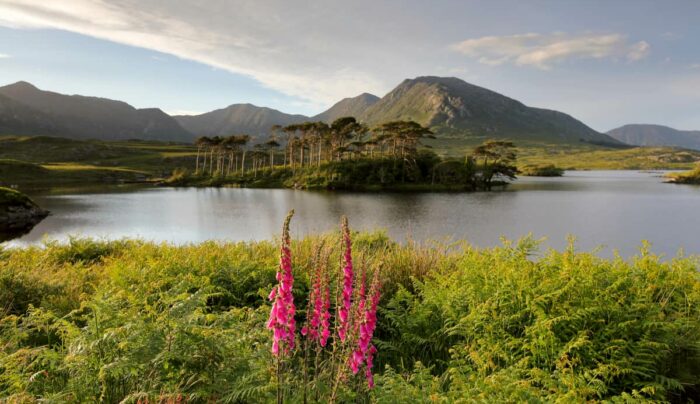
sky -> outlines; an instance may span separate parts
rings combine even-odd
[[[381,97],[405,79],[423,75],[454,76],[514,98],[528,105],[565,111],[601,132],[629,123],[655,123],[682,129],[700,129],[700,13],[700,0],[649,1],[639,0],[470,1],[466,0],[351,0],[237,0],[177,1],[151,0],[0,0],[0,86],[24,79],[45,90],[120,99],[140,108],[158,107],[172,114],[197,114],[240,102],[270,107],[289,113],[318,114],[340,99],[368,92]]]

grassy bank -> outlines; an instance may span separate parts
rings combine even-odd
[[[700,165],[697,165],[694,169],[689,171],[677,173],[670,174],[669,177],[671,182],[681,184],[700,184]]]
[[[475,249],[465,245],[398,245],[377,234],[354,234],[356,266],[380,270],[383,287],[376,333],[375,389],[345,388],[340,395],[344,401],[401,402],[553,402],[675,400],[700,399],[700,279],[697,260],[688,258],[661,261],[646,248],[632,261],[602,259],[570,249],[532,260],[536,245],[531,239],[493,249]],[[264,325],[271,307],[266,297],[275,281],[279,250],[277,242],[215,243],[175,246],[134,241],[71,240],[70,244],[0,250],[0,397],[16,401],[89,402],[99,399],[109,402],[167,399],[195,402],[270,402],[275,400],[275,366],[270,351],[270,333]],[[336,234],[293,241],[292,250],[295,277],[294,292],[301,322],[314,261],[314,247],[322,240],[335,247],[340,242]],[[287,380],[290,400],[300,400],[302,376],[291,374]],[[332,271],[340,271],[337,248],[330,259]]]

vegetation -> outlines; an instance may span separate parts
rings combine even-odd
[[[355,189],[368,190],[381,189],[404,190],[487,190],[496,184],[504,184],[504,179],[515,179],[515,144],[505,141],[487,141],[474,149],[469,157],[458,159],[443,159],[427,149],[420,148],[423,139],[433,138],[430,130],[412,121],[394,121],[383,124],[372,130],[350,117],[342,117],[329,125],[322,122],[308,122],[273,128],[276,133],[284,134],[284,149],[275,166],[275,153],[280,146],[275,135],[265,143],[256,145],[250,153],[245,146],[251,138],[246,135],[235,135],[228,137],[201,138],[197,139],[198,151],[193,174],[179,170],[165,182],[169,185],[232,185],[250,187],[286,187],[310,189]],[[246,156],[251,164],[246,165]]]
[[[24,189],[55,187],[66,187],[141,182],[170,175],[177,167],[187,167],[194,163],[196,151],[192,146],[154,142],[136,141],[113,142],[92,140],[86,141],[40,136],[36,137],[20,136],[0,136],[0,186],[17,185]]]
[[[524,167],[519,171],[522,175],[526,176],[549,177],[559,177],[564,174],[564,170],[551,164],[547,165],[529,165]]]
[[[670,175],[670,182],[682,184],[700,184],[700,164],[698,164],[693,170],[685,172],[679,173],[674,173]]]
[[[25,205],[26,204],[32,203],[31,199],[19,191],[3,187],[0,187],[0,208],[3,208],[9,206]]]
[[[198,146],[140,141],[118,141],[74,140],[50,137],[0,136],[0,186],[16,185],[23,189],[67,187],[88,187],[96,185],[157,182],[177,172],[175,183],[201,185],[282,186],[306,185],[309,178],[316,178],[308,183],[309,188],[316,187],[315,183],[321,183],[323,187],[332,183],[331,178],[320,180],[329,163],[338,164],[344,172],[351,161],[366,165],[367,160],[388,160],[393,158],[393,141],[385,137],[380,145],[369,134],[359,137],[341,139],[340,159],[337,154],[329,156],[331,146],[325,141],[319,144],[316,132],[307,130],[302,143],[301,130],[295,131],[294,151],[291,158],[287,140],[291,133],[278,129],[271,143],[253,144],[255,139],[251,138],[243,145],[232,149],[230,143],[220,150],[202,142]],[[691,169],[700,159],[700,152],[667,148],[608,148],[594,145],[546,144],[522,141],[517,143],[518,166],[521,170],[530,165],[554,165],[566,169]],[[454,166],[487,140],[483,137],[460,139],[442,135],[436,140],[428,134],[420,138],[416,161],[433,150],[441,159],[441,169]],[[406,175],[399,175],[391,187],[376,181],[371,185],[357,183],[357,189],[465,189],[461,184],[444,185],[433,183],[431,172],[423,176],[420,184],[400,179]],[[391,164],[391,170],[402,172],[405,162],[407,173],[416,167],[410,160],[406,162],[400,157],[401,144],[397,138],[397,162]],[[321,147],[321,170],[315,174],[311,168],[318,168],[319,145]],[[219,163],[219,174],[211,175],[211,165]],[[294,160],[293,175],[287,172]],[[264,173],[272,165],[274,174]],[[299,160],[304,149],[303,168]],[[410,149],[410,142],[403,147],[404,152]],[[229,158],[234,151],[232,166]],[[327,132],[322,138],[330,139]],[[233,177],[229,182],[223,177]],[[360,140],[365,144],[355,144]]]
[[[537,243],[529,238],[494,249],[476,249],[467,245],[398,245],[379,233],[354,234],[352,247],[356,267],[379,272],[382,289],[373,341],[377,348],[373,369],[375,388],[368,391],[364,377],[350,379],[337,389],[338,401],[407,402],[449,402],[462,400],[484,402],[683,401],[700,399],[700,278],[697,258],[661,259],[644,246],[636,259],[607,259],[573,250],[537,254]],[[44,246],[5,249],[0,252],[0,397],[11,402],[55,401],[80,402],[274,402],[279,384],[266,321],[271,309],[266,296],[276,282],[279,248],[275,242],[225,243],[211,242],[181,246],[129,240],[107,242],[77,238],[64,245],[49,241]],[[290,242],[298,323],[305,322],[308,291],[313,290],[319,245],[340,247],[340,235],[330,234]],[[284,366],[284,398],[301,402],[305,383],[302,358],[295,356]],[[328,262],[339,263],[342,248],[330,249]],[[332,275],[344,269],[332,263],[327,269]],[[331,387],[322,382],[315,387],[322,393]]]
[[[645,170],[668,169],[687,169],[691,168],[700,161],[700,151],[662,147],[605,148],[596,146],[565,146],[553,144],[544,146],[535,144],[527,145],[519,144],[518,153],[518,161],[521,166],[534,165],[547,165],[552,164],[567,170]]]

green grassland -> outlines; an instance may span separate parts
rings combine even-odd
[[[540,142],[532,141],[516,141],[519,167],[552,165],[568,170],[624,170],[673,169],[683,170],[692,168],[700,159],[700,151],[665,147],[608,147],[583,143],[576,145],[565,143]],[[464,157],[476,146],[488,138],[486,137],[442,137],[428,140],[426,144],[439,154],[450,157]]]
[[[378,349],[374,369],[376,387],[368,392],[361,377],[351,377],[338,394],[340,402],[406,403],[423,402],[685,402],[700,399],[700,265],[696,258],[660,259],[645,246],[630,260],[602,258],[570,248],[538,254],[537,243],[530,239],[490,249],[477,249],[465,244],[398,245],[379,232],[352,235],[356,266],[381,271],[382,293],[374,342]],[[274,283],[280,253],[277,242],[222,243],[216,242],[179,246],[127,240],[107,242],[76,238],[68,243],[0,250],[0,401],[33,402],[275,402],[275,362],[270,352],[271,332],[264,326],[271,307],[266,297]],[[299,324],[303,319],[318,244],[339,245],[337,233],[292,241],[294,292]],[[303,383],[301,358],[293,356],[283,367],[287,402],[302,402]],[[332,273],[339,272],[339,249],[334,249],[329,261]],[[322,393],[329,388],[324,383],[309,385]]]
[[[134,141],[87,141],[41,136],[9,136],[0,136],[0,186],[19,185],[22,189],[89,186],[93,185],[144,182],[167,178],[177,169],[193,169],[197,149],[193,146],[158,142]],[[553,143],[546,144],[531,141],[518,143],[518,167],[552,165],[560,168],[580,170],[593,169],[671,169],[684,170],[692,168],[700,159],[700,152],[673,148],[610,148],[587,144],[574,145]],[[487,137],[456,138],[448,136],[427,140],[428,146],[439,155],[456,158],[465,156]]]
[[[128,182],[141,182],[154,178],[162,178],[170,175],[175,168],[193,165],[196,152],[193,146],[155,142],[133,141],[110,142],[102,141],[85,141],[41,136],[37,137],[19,136],[0,136],[0,185],[18,185],[24,188],[33,188],[123,183]]]

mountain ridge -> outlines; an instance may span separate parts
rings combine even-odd
[[[380,100],[380,97],[366,92],[357,96],[345,98],[339,101],[325,111],[312,117],[311,119],[328,123],[330,123],[339,118],[350,116],[357,117],[362,116],[367,109]]]
[[[424,125],[453,132],[462,132],[462,135],[485,135],[495,137],[508,137],[516,139],[552,139],[574,142],[608,143],[612,145],[621,144],[617,140],[594,130],[567,114],[558,111],[539,108],[529,107],[521,102],[488,89],[468,83],[460,79],[452,77],[422,76],[413,79],[406,79],[379,101],[366,110],[361,119],[372,124],[391,120],[412,119]]]
[[[639,146],[666,146],[686,148],[689,149],[700,150],[700,131],[686,130],[679,130],[664,125],[648,124],[628,124],[611,130],[607,132],[610,136],[628,144]]]
[[[241,104],[232,104],[226,107],[197,115],[178,115],[172,116],[181,126],[198,136],[224,136],[236,133],[246,133],[254,136],[267,135],[273,125],[286,125],[302,122],[309,119],[306,115],[288,114],[271,108],[258,106],[248,103]]]
[[[381,98],[368,93],[343,99],[323,112],[312,117],[298,114],[288,114],[278,110],[246,103],[236,104],[197,115],[169,115],[157,108],[136,109],[125,102],[96,97],[63,94],[42,90],[23,80],[0,89],[0,131],[79,138],[125,139],[130,138],[191,142],[198,136],[225,136],[237,133],[245,133],[258,137],[269,135],[272,125],[287,125],[310,120],[322,120],[328,122],[343,116],[353,116],[370,125],[395,120],[412,120],[434,129],[438,137],[463,139],[491,137],[508,138],[514,141],[538,141],[572,143],[589,143],[619,147],[623,143],[605,134],[597,132],[571,116],[559,111],[530,107],[515,99],[453,77],[421,76],[411,79],[406,79]]]
[[[77,139],[122,140],[136,138],[147,140],[163,140],[189,142],[193,141],[193,135],[180,126],[173,118],[158,108],[137,109],[125,102],[105,98],[77,95],[68,95],[42,90],[25,81],[20,81],[0,88],[0,95],[4,97],[6,105],[12,105],[14,113],[1,131],[28,134],[60,136]],[[33,128],[28,128],[18,124],[32,121],[32,117],[42,116],[44,122],[49,122],[48,128],[35,124]],[[8,98],[12,103],[7,102]]]

